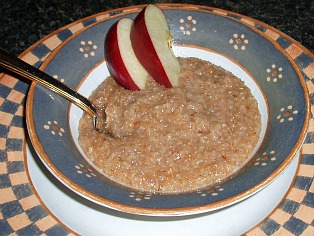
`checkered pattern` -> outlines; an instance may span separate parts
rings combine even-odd
[[[29,87],[29,83],[17,79],[8,75],[1,74],[0,77],[0,235],[9,235],[14,233],[18,235],[56,235],[60,236],[74,234],[67,227],[57,220],[41,202],[34,192],[27,173],[24,162],[25,160],[25,122],[24,111],[26,95]],[[53,34],[39,42],[20,56],[23,60],[39,68],[47,56],[64,41],[80,30],[92,24],[105,18],[109,17],[110,13],[106,13],[85,20],[72,25],[67,28],[57,31]]]
[[[248,236],[259,235],[314,235],[314,187],[313,178],[314,168],[313,163],[308,165],[307,160],[310,157],[304,154],[297,175],[293,188],[288,193],[286,197],[277,209],[261,224],[247,233]]]
[[[24,114],[25,98],[29,85],[8,75],[0,75],[0,82],[0,235],[8,235],[12,234],[19,235],[73,235],[71,231],[54,217],[42,203],[33,190],[24,164],[25,132],[25,121]],[[314,235],[314,185],[313,181],[314,167],[314,122],[312,114],[308,133],[302,151],[302,159],[294,185],[278,208],[273,211],[262,223],[245,234],[249,236],[260,235]],[[300,68],[307,84],[311,96],[311,107],[314,103],[314,63],[313,56],[305,49],[278,31],[257,21],[248,18],[218,10],[207,8],[210,12],[221,14],[240,21],[257,29],[272,39],[287,52]],[[91,24],[117,14],[123,14],[123,10],[118,12],[113,11],[109,13],[104,13],[85,19],[56,32],[38,43],[22,55],[23,60],[38,67],[40,66],[47,56],[65,40],[80,30]],[[206,10],[203,6],[202,11]]]
[[[248,236],[253,235],[314,235],[314,184],[313,180],[314,172],[314,161],[313,157],[314,153],[314,126],[313,113],[312,113],[308,132],[302,151],[302,157],[300,165],[294,185],[290,190],[281,204],[264,222],[247,233]],[[313,56],[306,53],[302,48],[302,46],[290,42],[288,38],[280,35],[280,33],[273,29],[268,29],[258,24],[251,23],[252,25],[269,36],[281,46],[291,57],[295,61],[302,73],[307,85],[310,95],[312,107],[314,103],[313,97],[314,91],[314,65]]]
[[[25,95],[28,89],[29,85],[5,74],[1,79],[0,90],[0,143],[0,205],[1,212],[0,215],[0,235],[6,235],[14,233],[21,235],[48,235],[52,233],[60,233],[64,235],[67,234],[65,229],[42,207],[40,202],[34,194],[25,170],[24,159],[24,146],[25,142],[24,119],[24,113]]]
[[[26,95],[30,84],[7,75],[2,74],[0,78],[0,235],[8,235],[12,234],[21,235],[69,235],[73,234],[66,227],[58,222],[42,204],[37,196],[34,192],[25,168],[24,162],[25,135],[25,122],[24,111]],[[43,63],[39,58],[44,59],[54,48],[53,40],[49,39],[38,45],[32,52],[29,52],[23,56],[23,60],[38,67]]]

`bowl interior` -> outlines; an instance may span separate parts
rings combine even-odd
[[[262,128],[261,137],[247,168],[231,179],[218,186],[189,193],[176,195],[153,195],[129,190],[109,181],[86,160],[77,143],[77,128],[82,112],[59,96],[39,86],[32,85],[27,102],[27,123],[32,143],[42,161],[53,174],[57,178],[72,190],[86,198],[99,204],[122,211],[138,214],[157,215],[175,215],[192,214],[215,210],[233,204],[250,196],[264,187],[278,176],[291,162],[300,148],[305,137],[309,116],[309,99],[304,79],[295,63],[276,42],[266,35],[266,29],[244,17],[208,7],[166,4],[162,6],[168,20],[175,45],[175,53],[179,56],[195,56],[215,63],[230,71],[245,81],[257,100],[262,117]],[[49,74],[62,81],[72,88],[78,88],[81,93],[88,96],[97,85],[108,76],[103,54],[103,44],[105,35],[112,24],[122,17],[134,18],[143,7],[130,7],[107,13],[101,14],[82,22],[83,29],[76,32],[61,44],[46,60],[42,68]],[[59,38],[70,32],[60,32]]]
[[[210,50],[186,46],[181,46],[177,45],[172,48],[177,57],[193,57],[208,61],[216,65],[221,67],[235,75],[242,80],[247,87],[249,87],[258,104],[259,111],[261,115],[261,131],[259,136],[259,140],[247,161],[243,166],[254,156],[264,139],[267,127],[268,115],[267,101],[263,92],[256,81],[244,68],[229,59]],[[89,72],[83,79],[81,84],[77,89],[78,92],[87,97],[96,89],[101,82],[110,75],[105,60],[104,60]],[[79,133],[78,130],[79,121],[83,114],[82,109],[70,103],[69,125],[72,137],[77,149],[78,149],[87,162],[102,174],[101,170],[88,159],[81,148],[78,142]]]

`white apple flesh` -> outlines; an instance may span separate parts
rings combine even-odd
[[[132,27],[130,36],[133,49],[139,61],[152,77],[159,83],[168,88],[178,86],[179,80],[180,65],[171,48],[172,42],[172,36],[165,16],[161,9],[154,5],[150,4],[143,9],[135,19]]]
[[[149,75],[137,58],[133,50],[132,45],[130,39],[130,32],[134,21],[128,18],[123,18],[114,24],[109,30],[106,36],[105,43],[105,56],[107,64],[108,69],[111,75],[116,81],[120,85],[125,88],[131,90],[140,90],[145,88],[146,81]]]

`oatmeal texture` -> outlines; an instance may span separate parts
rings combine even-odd
[[[257,103],[251,92],[240,79],[223,69],[208,62],[193,58],[179,58],[181,66],[179,87],[171,88],[165,88],[150,79],[144,90],[138,91],[127,90],[117,85],[113,78],[109,77],[94,91],[90,98],[97,105],[104,108],[108,117],[108,129],[115,137],[94,131],[91,117],[85,114],[80,121],[79,128],[79,142],[83,150],[89,159],[111,179],[121,184],[143,191],[148,191],[162,193],[186,192],[221,182],[226,177],[238,170],[247,161],[259,138],[261,120]]]

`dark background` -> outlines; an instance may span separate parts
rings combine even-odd
[[[229,0],[225,1],[219,0],[180,0],[175,1],[171,0],[167,1],[157,0],[150,1],[144,0],[128,0],[124,1],[120,0],[64,0],[2,0],[0,4],[0,47],[17,55],[45,36],[61,27],[79,19],[107,10],[133,5],[152,3],[184,3],[204,5],[223,9],[239,13],[254,18],[274,27],[288,35],[300,43],[314,54],[314,0],[291,1],[289,0],[246,0],[242,1],[234,0]]]

